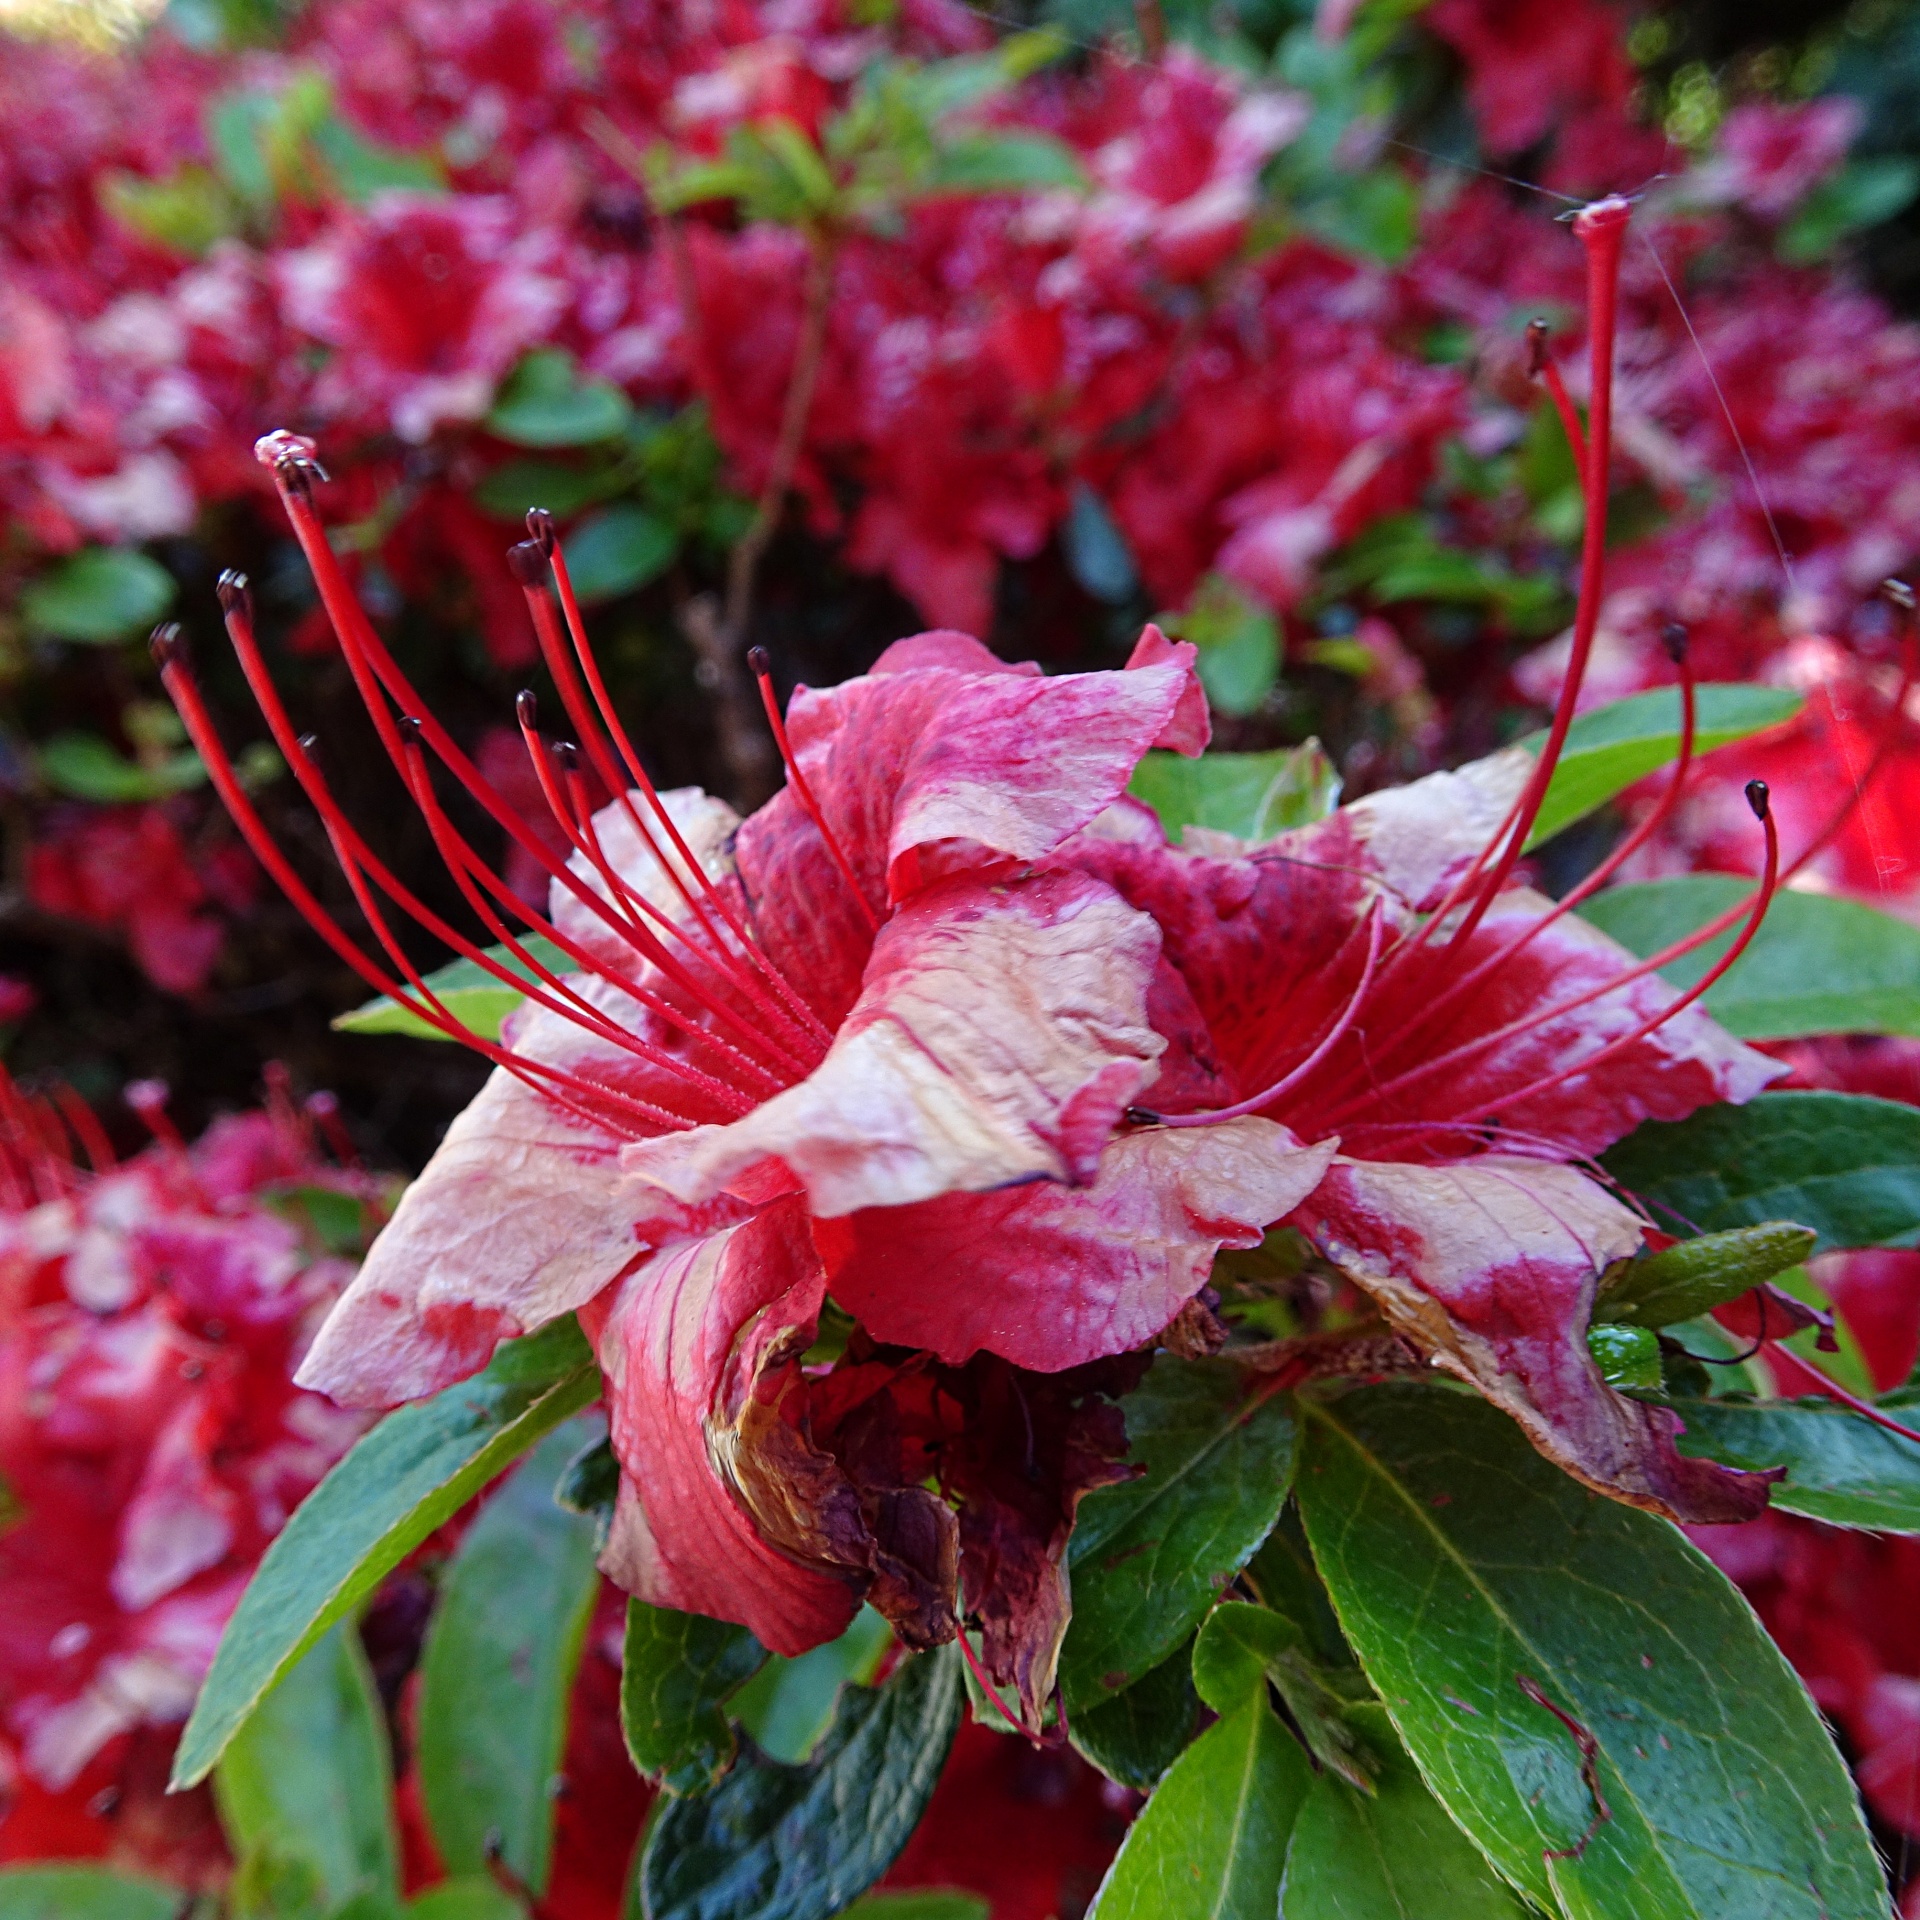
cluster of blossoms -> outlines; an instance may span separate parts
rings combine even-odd
[[[382,1199],[384,1183],[329,1162],[316,1145],[314,1120],[277,1093],[265,1110],[219,1120],[191,1147],[171,1127],[158,1086],[129,1090],[156,1130],[156,1144],[117,1164],[105,1134],[80,1100],[27,1095],[0,1074],[0,1472],[10,1504],[0,1555],[8,1599],[0,1656],[0,1762],[12,1811],[0,1820],[0,1849],[27,1856],[87,1830],[82,1810],[121,1778],[138,1776],[142,1730],[176,1725],[192,1702],[230,1612],[267,1542],[366,1424],[291,1382],[292,1371],[355,1268],[317,1224],[329,1206],[359,1218]],[[91,1170],[73,1164],[76,1141]]]
[[[1523,581],[1557,574],[1565,547],[1461,477],[1451,449],[1495,466],[1523,439],[1534,398],[1517,374],[1525,318],[1578,312],[1543,202],[1385,146],[1326,8],[1317,65],[1297,46],[1257,82],[1179,46],[1150,62],[1109,51],[982,89],[940,138],[1042,140],[1047,181],[767,211],[725,169],[783,127],[835,166],[895,77],[990,60],[992,26],[948,0],[902,6],[884,29],[839,5],[687,11],[638,0],[307,9],[286,49],[234,59],[191,54],[159,33],[121,64],[22,48],[9,55],[5,319],[0,324],[0,505],[38,555],[189,533],[213,506],[259,498],[258,475],[233,450],[282,420],[324,435],[345,481],[327,510],[383,596],[460,604],[505,668],[531,657],[516,597],[488,561],[522,446],[499,408],[535,354],[562,354],[570,392],[699,414],[738,493],[797,489],[808,530],[853,569],[885,577],[928,623],[990,634],[1004,571],[1071,543],[1089,513],[1123,547],[1117,591],[1166,608],[1227,604],[1282,622],[1296,658],[1354,630],[1355,593],[1328,607],[1327,565],[1416,510]],[[1504,156],[1557,129],[1543,177],[1551,192],[1630,190],[1663,171],[1625,267],[1620,438],[1627,475],[1658,498],[1663,522],[1621,549],[1588,698],[1669,675],[1652,637],[1673,618],[1695,628],[1703,671],[1791,678],[1824,671],[1834,699],[1876,671],[1872,585],[1920,540],[1920,505],[1897,477],[1915,442],[1913,335],[1825,267],[1782,266],[1767,244],[1847,151],[1848,103],[1738,108],[1713,152],[1686,170],[1627,114],[1633,77],[1612,12],[1447,0],[1423,27],[1459,55],[1486,151]],[[1421,594],[1376,575],[1358,588],[1366,695],[1398,710],[1457,641]],[[1738,790],[1708,782],[1662,840],[1672,857],[1725,861]],[[559,475],[590,503],[622,488],[618,411]],[[1551,592],[1527,611],[1481,596],[1489,664],[1552,612]],[[170,986],[206,978],[185,943],[154,976]],[[1812,752],[1830,764],[1838,711],[1804,720]],[[1344,211],[1343,192],[1392,211],[1375,230]],[[1521,685],[1538,696],[1555,678],[1549,657]],[[802,361],[811,402],[787,420]]]

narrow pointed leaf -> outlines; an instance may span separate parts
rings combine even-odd
[[[675,1794],[701,1792],[710,1787],[733,1762],[737,1741],[724,1704],[767,1661],[767,1652],[746,1628],[697,1615],[656,1607],[634,1598],[628,1604],[620,1706],[622,1728],[634,1766]]]
[[[1091,1920],[1273,1920],[1290,1830],[1313,1777],[1304,1756],[1261,1695],[1256,1693],[1206,1731],[1170,1769],[1131,1828],[1096,1897]]]
[[[639,1911],[644,1920],[830,1920],[878,1880],[903,1848],[926,1807],[959,1723],[963,1696],[958,1653],[951,1646],[909,1659],[880,1689],[847,1688],[834,1723],[810,1764],[796,1767],[745,1756],[710,1794],[667,1802],[654,1817],[638,1870]]]
[[[422,977],[451,1014],[484,1038],[497,1040],[504,1017],[522,1003],[524,995],[508,986],[474,961],[460,958]],[[335,1018],[335,1030],[363,1034],[398,1033],[435,1040],[449,1037],[390,997],[379,996]],[[520,943],[544,965],[562,977],[574,969],[572,961],[550,940],[531,934]],[[533,981],[534,975],[503,944],[486,950],[500,965]]]
[[[1775,1221],[1792,1221],[1819,1234],[1819,1249],[1920,1245],[1920,1108],[1872,1097],[1824,1092],[1765,1093],[1744,1107],[1707,1106],[1683,1122],[1647,1122],[1603,1157],[1606,1171],[1651,1208],[1655,1223],[1676,1233],[1708,1232]]]
[[[1183,1646],[1149,1673],[1103,1703],[1072,1716],[1070,1742],[1092,1765],[1120,1784],[1143,1792],[1152,1789],[1192,1739],[1200,1704],[1191,1677],[1190,1647]]]
[[[1777,894],[1747,951],[1705,995],[1702,1004],[1731,1032],[1745,1039],[1782,1039],[1824,1033],[1865,1032],[1920,1036],[1920,929],[1858,901],[1788,889]],[[1751,895],[1754,883],[1737,875],[1694,874],[1605,890],[1581,908],[1582,916],[1642,958],[1661,951]],[[1732,930],[1661,970],[1675,987],[1692,987],[1724,954],[1738,930]]]
[[[1786,1477],[1772,1489],[1771,1505],[1836,1525],[1908,1533],[1920,1532],[1920,1446],[1823,1397],[1785,1401],[1671,1400],[1687,1427],[1679,1443],[1681,1452],[1742,1468],[1786,1467]],[[1901,1395],[1884,1402],[1888,1415],[1902,1424],[1920,1429],[1920,1396]]]
[[[1678,689],[1667,688],[1639,694],[1580,716],[1573,724],[1528,844],[1536,845],[1601,806],[1643,777],[1672,761],[1679,752],[1681,715]],[[1799,693],[1743,683],[1710,683],[1697,687],[1696,749],[1700,752],[1764,731],[1792,719],[1803,703]],[[1521,743],[1538,754],[1547,736],[1541,732]]]
[[[1352,1710],[1354,1722],[1382,1762],[1373,1795],[1358,1794],[1329,1773],[1315,1780],[1298,1816],[1289,1845],[1280,1906],[1281,1920],[1526,1920],[1528,1909],[1499,1878],[1427,1789],[1380,1707],[1361,1705]]]
[[[311,1868],[327,1911],[359,1895],[394,1897],[397,1891],[398,1845],[392,1821],[392,1785],[386,1724],[352,1621],[341,1621],[308,1651],[228,1747],[214,1781],[222,1827],[236,1854],[266,1856]]]
[[[484,1372],[431,1398],[399,1409],[368,1433],[299,1507],[269,1548],[230,1621],[176,1753],[171,1784],[182,1789],[204,1778],[241,1726],[308,1647],[367,1595],[414,1547],[543,1435],[596,1398],[600,1376],[577,1324],[569,1317],[523,1340],[505,1343]]]
[[[1261,1394],[1261,1382],[1225,1360],[1186,1362],[1164,1354],[1124,1404],[1132,1461],[1147,1468],[1143,1477],[1087,1495],[1069,1544],[1074,1613],[1061,1657],[1060,1678],[1070,1713],[1096,1705],[1160,1663],[1181,1643],[1272,1529],[1291,1483],[1295,1451],[1295,1422],[1282,1396]]]
[[[563,1756],[572,1686],[598,1585],[595,1523],[555,1502],[555,1485],[588,1436],[589,1423],[577,1419],[547,1435],[480,1511],[447,1570],[423,1650],[418,1708],[417,1768],[428,1821],[442,1860],[451,1873],[484,1874],[494,1853],[535,1894],[545,1893],[550,1871],[555,1805],[553,1790]]]
[[[152,1880],[120,1874],[90,1865],[34,1864],[0,1868],[0,1920],[173,1920],[183,1903],[179,1889]]]
[[[1503,1415],[1468,1394],[1432,1388],[1368,1389],[1309,1407],[1300,1500],[1308,1534],[1347,1633],[1429,1787],[1512,1885],[1569,1920],[1884,1920],[1886,1890],[1848,1775],[1808,1696],[1738,1593],[1671,1524],[1593,1494],[1546,1462]],[[1592,1767],[1583,1766],[1582,1738],[1595,1743]]]

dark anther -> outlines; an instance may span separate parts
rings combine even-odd
[[[507,552],[508,564],[516,579],[523,587],[532,588],[542,584],[546,576],[549,548],[535,538],[512,545]]]
[[[1749,805],[1757,819],[1764,821],[1768,818],[1770,791],[1766,781],[1755,779],[1746,783],[1745,794]]]
[[[750,671],[758,678],[766,676],[770,673],[770,660],[766,648],[759,646],[754,646],[748,650],[747,659]]]
[[[184,648],[180,626],[176,623],[168,622],[155,627],[149,640],[150,651],[156,667],[163,672],[183,659]]]
[[[1685,658],[1689,640],[1689,629],[1681,622],[1670,622],[1662,627],[1660,635],[1661,644],[1676,666]]]
[[[518,723],[524,730],[531,731],[536,730],[538,718],[538,705],[536,696],[531,689],[524,689],[516,697],[515,707]]]
[[[571,775],[578,771],[579,761],[579,750],[573,742],[561,740],[555,743],[553,749],[555,759],[564,774]]]
[[[408,715],[401,715],[396,718],[396,725],[404,744],[412,749],[419,750],[423,724],[419,717]]]
[[[317,751],[318,745],[318,734],[310,732],[298,737],[297,744],[301,752],[311,759]]]
[[[1889,578],[1882,582],[1880,591],[1884,598],[1897,608],[1906,613],[1914,612],[1916,605],[1915,589],[1907,582],[1897,578]]]
[[[1528,350],[1528,364],[1527,371],[1530,378],[1537,378],[1543,372],[1547,357],[1547,345],[1550,331],[1548,323],[1545,319],[1537,317],[1527,322],[1526,335]]]
[[[554,519],[550,511],[539,506],[527,510],[525,520],[530,540],[539,546],[544,556],[551,556],[556,538]]]
[[[252,602],[249,581],[245,573],[234,569],[227,569],[221,573],[216,585],[216,592],[224,613],[252,619]]]

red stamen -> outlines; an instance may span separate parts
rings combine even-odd
[[[1351,1029],[1372,986],[1381,947],[1385,919],[1378,899],[1369,910],[1370,929],[1367,954],[1359,982],[1327,1034],[1299,1064],[1262,1092],[1222,1109],[1202,1113],[1153,1117],[1156,1124],[1172,1127],[1191,1127],[1228,1120],[1261,1111],[1301,1084],[1329,1055]]]
[[[360,1164],[357,1148],[341,1116],[339,1098],[329,1090],[322,1089],[310,1094],[303,1104],[303,1111],[315,1125],[337,1161],[345,1168],[354,1169]]]
[[[144,1078],[128,1083],[123,1090],[123,1097],[128,1107],[133,1110],[160,1145],[184,1154],[188,1145],[167,1110],[170,1094],[167,1082],[157,1078]]]
[[[108,1172],[116,1166],[117,1158],[109,1138],[90,1106],[65,1082],[53,1086],[51,1097],[86,1156],[91,1171],[96,1174]]]
[[[1009,1726],[1037,1747],[1044,1744],[1044,1735],[1029,1726],[1025,1719],[1011,1710],[1000,1696],[969,1644],[964,1626],[956,1636],[964,1659],[975,1679],[992,1704]]]
[[[1802,1376],[1802,1383],[1834,1399],[1887,1431],[1913,1442],[1920,1443],[1920,1432],[1897,1422],[1873,1404],[1854,1395],[1819,1367],[1771,1340],[1761,1343],[1770,1365],[1787,1369]]]
[[[871,932],[877,932],[879,923],[843,847],[827,823],[794,755],[773,687],[768,657],[763,647],[753,647],[748,654],[748,664],[757,681],[763,705],[797,803],[818,832],[847,885]]]
[[[1535,318],[1528,323],[1529,377],[1542,379],[1559,415],[1575,460],[1576,470],[1584,486],[1588,457],[1585,432],[1559,371],[1548,349],[1549,327],[1545,319]]]

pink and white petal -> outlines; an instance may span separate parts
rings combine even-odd
[[[1158,956],[1158,931],[1104,885],[1080,875],[1053,872],[997,886],[953,880],[918,897],[888,920],[875,943],[860,997],[817,1071],[738,1121],[635,1143],[621,1155],[627,1171],[693,1205],[715,1199],[768,1160],[779,1160],[805,1189],[815,1214],[830,1217],[1036,1179],[1083,1183],[1093,1177],[1101,1146],[1153,1072],[1166,1042],[1147,1023],[1147,994]]]
[[[1031,679],[1043,671],[1035,661],[1005,662],[973,635],[951,629],[937,629],[906,637],[887,646],[869,670],[871,676],[940,668],[972,673],[1003,673]]]
[[[1304,1147],[1285,1128],[1251,1117],[1196,1129],[1147,1128],[1111,1141],[1092,1187],[1077,1191],[1043,1183],[989,1194],[951,1194],[916,1206],[862,1211],[843,1221],[816,1222],[815,1233],[829,1264],[833,1294],[878,1341],[931,1350],[956,1365],[984,1348],[1034,1371],[1054,1372],[1135,1347],[1155,1336],[1204,1285],[1219,1248],[1256,1246],[1269,1226],[1299,1206],[1327,1173],[1337,1142]]]
[[[801,1206],[788,1200],[731,1229],[657,1253],[582,1315],[603,1366],[613,1445],[623,1476],[601,1568],[620,1586],[650,1603],[745,1624],[775,1653],[798,1654],[844,1631],[867,1584],[871,1544],[855,1492],[829,1457],[816,1451],[782,1411],[787,1396],[806,1389],[796,1362],[813,1337],[826,1282]]]
[[[1173,664],[1187,671],[1190,678],[1172,717],[1152,745],[1193,757],[1203,753],[1211,737],[1210,714],[1206,694],[1197,674],[1198,648],[1190,642],[1171,642],[1156,623],[1147,623],[1126,665],[1129,670]]]
[[[1682,1521],[1710,1523],[1749,1519],[1766,1506],[1769,1475],[1734,1471],[1677,1453],[1677,1416],[1620,1395],[1603,1381],[1585,1344],[1595,1286],[1603,1267],[1639,1246],[1642,1225],[1625,1207],[1572,1167],[1489,1154],[1462,1166],[1420,1166],[1339,1159],[1297,1220],[1333,1262],[1368,1292],[1401,1337],[1513,1416],[1541,1452],[1586,1485],[1630,1504]]]
[[[295,1379],[351,1407],[390,1407],[434,1392],[484,1367],[499,1341],[528,1333],[592,1299],[646,1248],[642,1230],[663,1235],[712,1229],[659,1194],[636,1193],[623,1184],[615,1138],[589,1130],[500,1068],[457,1120],[376,1241],[355,1280],[327,1317]]]

